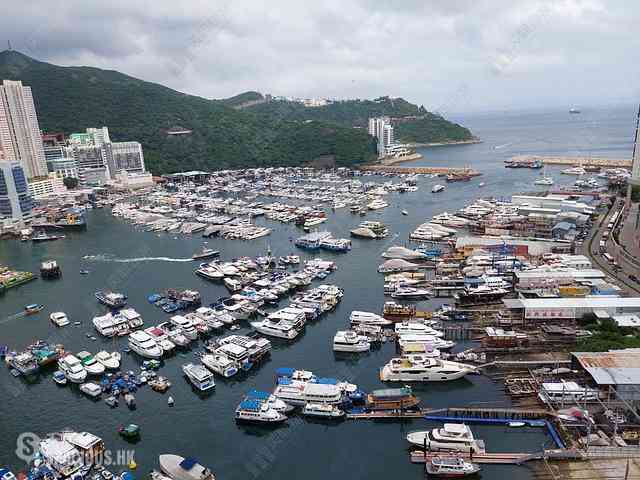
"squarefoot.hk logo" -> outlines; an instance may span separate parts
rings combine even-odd
[[[38,435],[32,432],[24,432],[19,435],[16,441],[16,448],[15,453],[18,458],[28,464],[34,459],[41,439]]]

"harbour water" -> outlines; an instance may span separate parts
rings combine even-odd
[[[584,110],[580,116],[566,112],[486,115],[457,119],[484,140],[479,144],[420,149],[424,158],[410,165],[469,166],[483,172],[484,176],[472,181],[448,184],[445,192],[435,195],[430,192],[437,179],[419,179],[419,192],[390,195],[390,207],[367,214],[366,219],[386,222],[393,234],[382,240],[353,240],[353,250],[347,254],[323,253],[316,255],[337,261],[339,269],[326,280],[345,289],[345,297],[337,309],[306,328],[306,332],[292,343],[276,342],[269,360],[245,377],[226,381],[217,377],[215,391],[205,396],[196,394],[184,378],[180,366],[195,359],[193,350],[167,359],[160,372],[174,383],[169,393],[175,400],[175,407],[167,407],[167,397],[143,387],[137,395],[138,410],[110,409],[102,402],[93,402],[73,387],[58,387],[47,373],[31,384],[11,376],[7,368],[0,368],[2,395],[0,406],[0,463],[19,471],[25,466],[15,455],[16,439],[23,432],[42,434],[67,427],[100,435],[111,450],[134,449],[141,476],[157,465],[157,455],[167,452],[196,457],[221,479],[274,478],[292,477],[312,480],[330,477],[381,479],[393,475],[403,478],[421,478],[423,467],[410,464],[405,436],[408,431],[436,426],[421,419],[398,421],[349,420],[331,424],[294,417],[277,429],[237,426],[232,413],[244,393],[253,388],[271,390],[276,368],[285,366],[308,369],[320,375],[346,379],[366,390],[382,387],[377,370],[396,353],[390,343],[361,356],[334,355],[330,344],[336,330],[346,327],[351,310],[381,311],[383,278],[376,271],[382,251],[394,244],[405,244],[412,229],[436,213],[455,211],[479,196],[506,196],[519,191],[532,191],[539,171],[524,169],[506,170],[502,161],[516,154],[576,154],[630,158],[635,124],[634,107],[592,111]],[[111,216],[107,210],[88,211],[89,229],[85,232],[69,232],[64,240],[37,244],[15,241],[0,241],[0,262],[17,269],[37,272],[41,260],[56,259],[63,269],[63,279],[52,281],[38,280],[6,292],[0,299],[0,343],[18,349],[38,338],[65,345],[70,351],[122,350],[126,340],[87,339],[87,333],[95,334],[90,319],[105,310],[94,300],[93,291],[108,288],[128,294],[130,303],[151,326],[169,317],[146,301],[147,294],[173,288],[195,288],[202,293],[205,305],[229,293],[221,284],[210,283],[194,275],[191,255],[204,245],[199,233],[193,236],[147,233]],[[426,407],[466,406],[509,406],[509,397],[493,382],[482,375],[448,383],[417,385],[414,390]],[[302,234],[295,226],[259,220],[273,229],[272,235],[249,242],[217,239],[207,240],[207,246],[221,251],[221,258],[263,255],[270,246],[274,255],[299,254],[305,259],[311,256],[294,248],[292,239]],[[484,439],[489,452],[534,452],[552,444],[541,428],[510,429],[498,426],[473,426],[476,437]],[[363,219],[344,208],[330,215],[323,227],[344,238]],[[483,479],[531,478],[527,467],[483,466]],[[117,426],[129,423],[141,425],[141,440],[132,446],[117,435]],[[71,321],[83,322],[56,330],[47,317],[53,311],[66,311]],[[14,316],[30,303],[45,303],[46,309],[36,316]],[[558,184],[571,184],[576,178],[559,174],[560,168],[547,168]],[[137,369],[139,358],[123,353],[123,370]],[[433,302],[420,302],[419,306],[429,310]],[[90,270],[88,275],[80,275],[80,269]]]

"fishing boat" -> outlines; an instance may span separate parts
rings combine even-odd
[[[220,251],[207,248],[203,248],[201,251],[191,256],[193,260],[197,260],[209,258],[216,257],[220,255]]]
[[[99,302],[111,308],[119,308],[125,306],[127,302],[127,298],[124,294],[115,292],[107,291],[97,291],[94,295]]]
[[[26,315],[30,315],[38,313],[44,309],[44,305],[42,304],[29,304],[31,305],[26,305],[24,308],[24,312]]]
[[[344,417],[345,413],[338,406],[329,404],[309,402],[302,408],[302,414],[306,416],[325,418],[332,419],[339,419]]]
[[[426,464],[425,468],[429,476],[435,476],[453,478],[462,477],[472,475],[480,471],[480,467],[476,464],[470,462],[466,462],[461,456],[438,456],[430,459]]]
[[[203,365],[199,365],[190,363],[182,366],[183,372],[193,386],[201,391],[206,391],[215,387],[215,382],[212,374]]]
[[[159,462],[162,472],[174,480],[215,480],[215,477],[209,469],[199,464],[195,458],[190,457],[184,458],[178,455],[168,454],[159,455]]]

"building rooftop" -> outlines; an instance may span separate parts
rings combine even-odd
[[[626,350],[618,350],[606,352],[572,352],[572,355],[591,376],[598,385],[640,385],[640,349],[628,349]]]
[[[611,308],[637,308],[640,312],[640,297],[630,297],[626,298],[620,297],[614,297],[594,296],[596,297],[574,298],[543,298],[521,299],[504,299],[503,302],[506,308],[514,309],[559,308],[590,308],[594,309]]]

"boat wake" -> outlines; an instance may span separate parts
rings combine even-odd
[[[119,263],[149,262],[155,261],[172,262],[191,262],[194,260],[191,258],[182,258],[160,257],[148,257],[126,258],[119,258],[109,254],[98,254],[96,255],[86,255],[81,258],[84,260],[91,261],[95,261]]]
[[[513,143],[512,141],[511,143],[507,143],[500,145],[495,146],[492,148],[496,149],[500,149],[508,147],[514,144]]]

